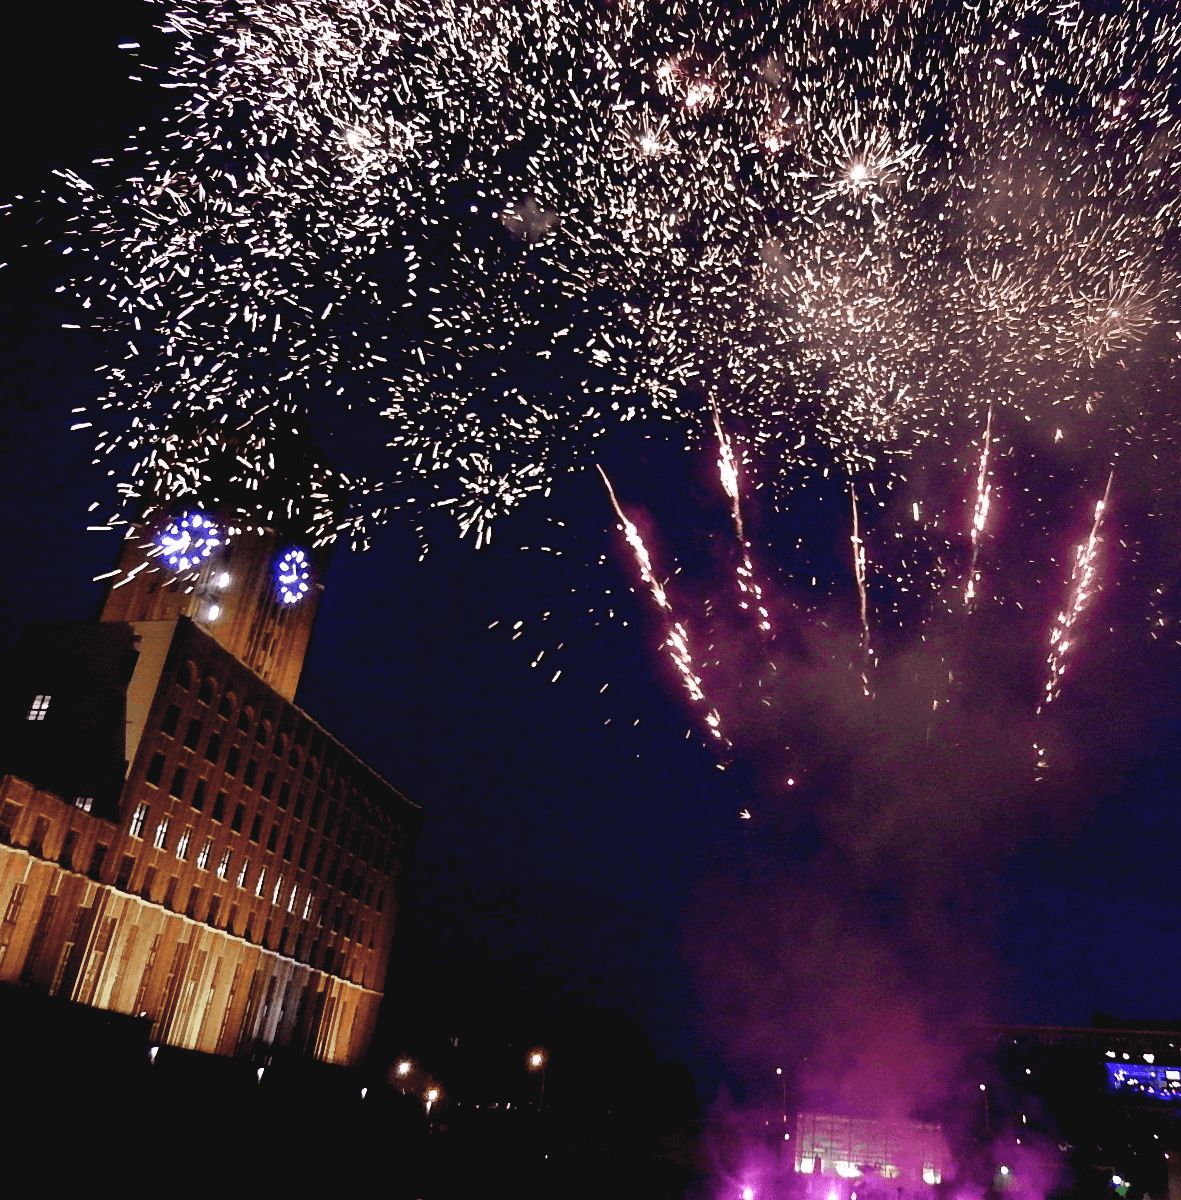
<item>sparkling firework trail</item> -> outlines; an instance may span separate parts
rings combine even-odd
[[[981,537],[986,526],[990,508],[992,487],[989,474],[992,433],[992,406],[990,403],[987,412],[982,449],[979,460],[976,479],[975,500],[969,532],[971,548],[971,556],[968,568],[964,596],[965,607],[970,609],[975,599],[979,580],[977,565]]]
[[[1100,534],[1105,513],[1108,506],[1114,472],[1108,474],[1104,495],[1095,504],[1092,522],[1088,537],[1075,550],[1067,605],[1057,616],[1050,634],[1050,647],[1047,661],[1048,672],[1039,713],[1058,697],[1067,667],[1068,657],[1074,641],[1075,629],[1091,601],[1097,585],[1097,555],[1101,540]]]
[[[649,552],[637,527],[623,512],[609,478],[601,466],[596,464],[626,540],[631,548],[642,580],[647,586],[655,602],[668,619],[668,627],[663,646],[681,677],[684,688],[692,701],[706,708],[704,722],[711,736],[724,747],[731,745],[722,731],[721,717],[717,709],[710,705],[703,689],[702,680],[695,667],[686,628],[676,617],[666,591],[654,572]]]
[[[753,607],[760,631],[765,634],[771,634],[770,617],[762,587],[756,578],[750,551],[750,545],[745,536],[741,507],[740,477],[737,459],[731,441],[722,428],[720,415],[716,402],[711,401],[712,416],[719,449],[718,466],[720,482],[731,504],[731,514],[742,557],[737,573],[741,609]]]
[[[873,656],[870,638],[867,579],[867,562],[864,544],[860,534],[859,515],[855,485],[850,483],[850,494],[852,521],[852,530],[850,541],[853,552],[852,560],[858,590],[861,637],[861,652],[862,662],[861,675],[863,694],[867,697],[873,696],[868,678]]]

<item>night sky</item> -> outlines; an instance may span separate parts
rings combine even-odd
[[[1011,502],[1006,586],[1025,606],[987,606],[968,638],[949,626],[921,644],[906,621],[880,635],[884,670],[874,716],[857,704],[856,674],[830,664],[856,647],[856,593],[848,566],[848,497],[816,487],[785,514],[754,497],[746,510],[766,578],[785,682],[764,705],[748,684],[768,651],[748,627],[717,617],[718,696],[738,746],[724,772],[660,647],[662,632],[593,470],[557,475],[550,498],[527,505],[479,552],[439,522],[424,545],[411,520],[394,515],[366,553],[335,552],[297,702],[426,812],[404,916],[405,944],[390,984],[463,1028],[491,999],[511,1014],[600,1007],[635,1019],[663,1056],[688,1062],[707,1097],[722,1080],[740,1094],[762,1095],[778,1060],[829,1056],[804,1082],[846,1094],[848,1074],[906,1080],[898,1090],[923,1098],[932,1040],[965,1020],[1087,1025],[1096,1010],[1154,1021],[1181,1018],[1178,867],[1181,724],[1176,634],[1151,639],[1149,593],[1178,582],[1175,539],[1147,520],[1147,488],[1117,477],[1104,579],[1053,721],[1054,771],[1036,785],[1025,752],[1053,597],[1024,565],[1055,528],[1061,555],[1082,530],[1103,464],[1077,461],[1042,471],[1037,440],[1009,427],[1002,456],[1037,480],[1038,527]],[[61,260],[38,246],[52,217],[24,203],[6,217],[0,492],[7,570],[0,621],[10,631],[31,619],[92,617],[101,595],[91,578],[114,564],[117,538],[85,531],[87,505],[108,487],[84,433],[69,433],[70,408],[90,401],[100,348],[90,335],[59,329],[72,310],[57,285]],[[116,152],[159,95],[130,81],[118,42],[150,40],[140,6],[43,4],[5,49],[6,194],[54,191],[48,172]],[[602,451],[621,498],[667,566],[676,560],[686,612],[724,611],[734,582],[727,504],[715,480],[712,449],[615,443]],[[969,701],[929,741],[915,698],[939,638],[973,683]],[[318,428],[326,454],[346,467],[371,464],[376,423]],[[825,602],[800,615],[809,575],[829,584]],[[809,750],[786,760],[783,742]]]

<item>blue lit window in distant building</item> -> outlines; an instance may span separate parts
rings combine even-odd
[[[205,514],[194,511],[170,522],[159,535],[157,542],[163,559],[172,570],[185,571],[197,566],[211,555],[216,548],[222,544],[222,535],[216,524]]]
[[[1117,1063],[1105,1063],[1107,1073],[1108,1089],[1111,1093],[1176,1104],[1181,1101],[1181,1065],[1161,1066],[1129,1062]],[[1147,1053],[1144,1058],[1151,1060],[1154,1056]]]
[[[310,589],[310,559],[308,553],[302,549],[297,547],[287,550],[278,560],[275,567],[275,581],[277,593],[282,603],[289,605],[300,602]]]

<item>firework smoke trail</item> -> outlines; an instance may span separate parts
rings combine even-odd
[[[686,691],[693,702],[706,707],[704,721],[712,737],[725,748],[731,744],[723,733],[720,714],[709,702],[704,692],[702,680],[695,668],[687,630],[676,617],[666,591],[654,572],[649,552],[637,527],[623,512],[609,478],[601,466],[596,464],[616,515],[635,559],[641,578],[648,588],[655,602],[668,619],[668,630],[662,648],[666,649],[681,678]]]
[[[871,697],[872,693],[869,682],[869,670],[872,663],[873,654],[871,646],[868,607],[867,576],[866,572],[867,564],[864,543],[860,535],[859,516],[855,485],[850,482],[850,493],[852,520],[852,531],[850,539],[853,552],[853,565],[859,596],[859,609],[861,632],[861,650],[862,664],[861,675],[863,694],[867,697]]]
[[[982,449],[977,471],[975,501],[969,533],[971,546],[971,554],[964,594],[964,606],[970,610],[975,599],[979,576],[977,564],[981,536],[986,526],[990,508],[992,486],[989,477],[992,431],[992,407],[991,402],[988,408]]]
[[[1092,523],[1088,536],[1075,550],[1067,605],[1058,615],[1051,630],[1049,655],[1047,659],[1048,673],[1041,703],[1037,710],[1039,714],[1058,697],[1067,667],[1067,659],[1073,643],[1073,632],[1088,607],[1096,587],[1097,573],[1097,555],[1101,540],[1100,534],[1105,513],[1109,502],[1113,476],[1112,471],[1108,476],[1103,496],[1095,503]]]
[[[736,571],[741,599],[739,607],[746,609],[753,604],[761,633],[770,634],[772,627],[762,588],[756,578],[750,552],[750,546],[745,536],[742,514],[738,463],[731,441],[722,428],[719,411],[716,401],[711,400],[712,416],[719,449],[718,466],[720,482],[731,504],[731,514],[742,555],[742,560]]]

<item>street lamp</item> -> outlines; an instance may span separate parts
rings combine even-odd
[[[546,1076],[546,1069],[548,1062],[548,1056],[546,1050],[541,1047],[535,1047],[526,1055],[526,1067],[531,1072],[539,1072],[541,1076],[541,1083],[538,1104],[539,1113],[543,1105]]]

